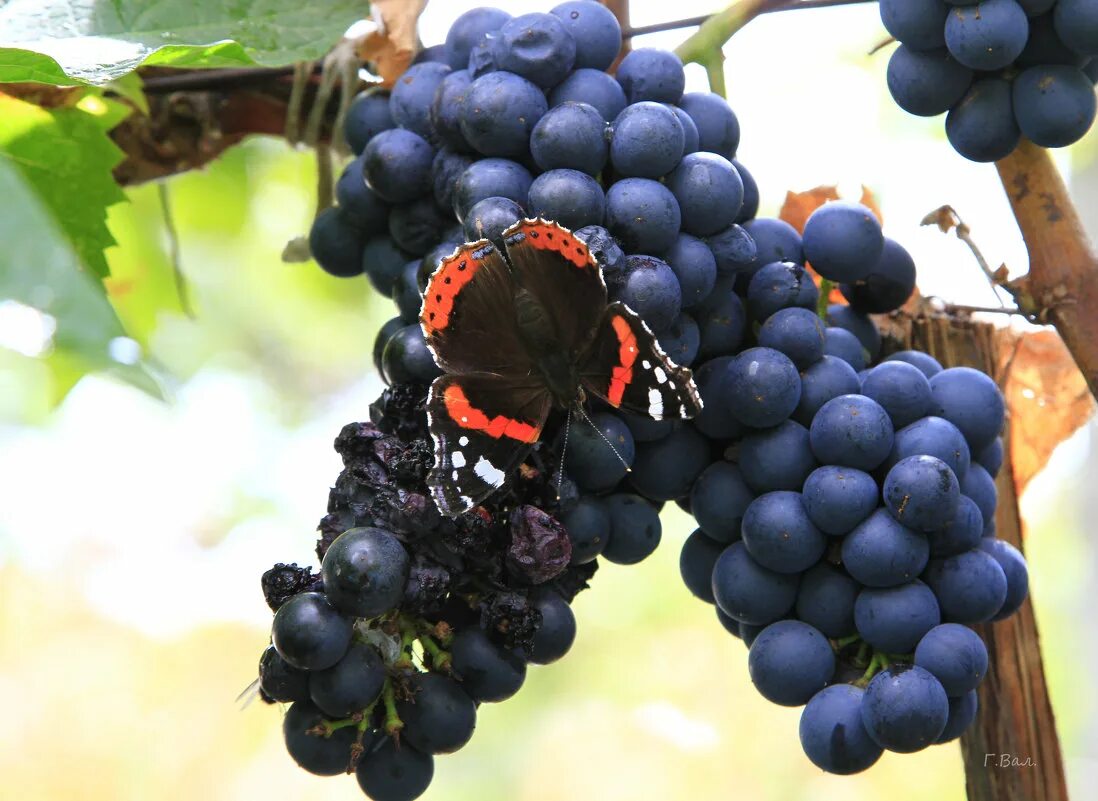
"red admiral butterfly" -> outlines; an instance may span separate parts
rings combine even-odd
[[[435,463],[426,480],[439,510],[453,517],[480,503],[504,482],[507,472],[519,464],[539,437],[551,408],[571,409],[582,405],[588,392],[619,408],[657,419],[694,417],[702,407],[690,370],[671,363],[642,319],[621,302],[609,303],[601,269],[585,245],[559,224],[538,219],[518,222],[503,233],[504,254],[487,240],[464,244],[433,273],[425,291],[420,320],[428,346],[444,374],[432,382],[427,405],[429,427],[435,446]]]

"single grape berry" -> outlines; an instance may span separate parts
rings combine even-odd
[[[425,792],[432,780],[434,771],[433,756],[422,752],[406,743],[397,744],[393,738],[385,737],[380,745],[361,758],[356,769],[356,777],[363,792],[374,801],[413,801]]]
[[[484,629],[478,626],[472,626],[461,630],[455,635],[449,650],[452,658],[452,669],[462,688],[475,702],[497,702],[509,698],[521,688],[526,675],[526,664],[517,654],[491,641]]]
[[[351,623],[337,611],[323,594],[315,592],[305,592],[291,598],[276,611],[272,627],[272,641],[280,656],[292,666],[302,670],[322,670],[336,664],[346,652],[351,639],[352,629]]]
[[[311,672],[309,676],[309,690],[312,701],[326,714],[334,718],[346,717],[367,707],[379,697],[386,677],[385,667],[380,655],[374,646],[361,643],[353,643],[338,663],[327,669]]]
[[[328,720],[314,704],[307,700],[294,702],[283,719],[283,735],[286,748],[293,760],[306,771],[321,776],[333,776],[346,772],[351,765],[351,753],[357,734],[354,727],[341,728],[325,736],[314,731]]]
[[[323,560],[322,573],[326,594],[333,604],[346,613],[357,617],[372,618],[397,607],[401,601],[409,569],[409,557],[403,545],[390,533],[380,528],[365,527],[351,529],[341,535],[331,544]]]
[[[848,775],[863,771],[875,764],[884,751],[869,735],[863,722],[861,709],[865,691],[851,684],[835,684],[821,690],[811,698],[802,713],[799,728],[800,741],[805,754],[819,768],[833,774]]]
[[[829,641],[817,630],[803,621],[785,620],[771,624],[761,631],[750,646],[748,666],[751,679],[756,688],[768,700],[784,706],[799,706],[805,704],[831,681],[835,668],[835,657]]]
[[[453,753],[466,744],[472,736],[476,722],[476,711],[474,703],[456,681],[435,673],[415,673],[407,680],[409,698],[397,701],[397,711],[404,724],[401,734],[401,739],[420,751],[429,754]]]
[[[933,744],[945,729],[949,714],[948,698],[939,681],[929,672],[920,667],[902,665],[883,670],[872,679],[867,687],[862,705],[862,720],[870,737],[882,747],[898,753],[913,753]]]

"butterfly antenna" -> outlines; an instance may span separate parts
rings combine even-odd
[[[559,501],[561,497],[561,492],[563,479],[564,461],[570,432],[570,428],[572,416],[572,410],[570,407],[567,413],[563,444],[561,450],[556,489],[557,493],[557,500]]]
[[[631,468],[627,461],[623,458],[621,454],[607,437],[590,418],[581,406],[577,406],[577,411],[582,417],[598,434],[626,469],[627,473],[631,472]]]

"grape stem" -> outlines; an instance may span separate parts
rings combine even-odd
[[[449,653],[441,648],[431,637],[424,635],[420,635],[419,640],[425,651],[430,657],[432,669],[443,672],[449,672],[451,665],[451,657]]]
[[[392,737],[398,737],[400,732],[403,728],[404,724],[399,715],[396,708],[396,703],[395,692],[392,679],[387,678],[384,685],[381,696],[385,711],[384,730],[386,734]]]
[[[855,685],[862,688],[866,687],[870,681],[879,671],[888,667],[890,663],[888,658],[885,654],[875,651],[863,676],[854,682]]]
[[[1006,304],[997,289],[1001,287],[1009,293],[1017,303],[1018,299],[1006,281],[1007,272],[1004,264],[998,271],[993,271],[971,234],[971,230],[952,206],[945,205],[927,214],[922,220],[921,225],[935,225],[944,233],[948,233],[953,230],[958,238],[968,246],[989,283],[1001,307],[1005,308]]]
[[[819,317],[826,322],[830,296],[831,292],[835,285],[832,281],[821,277],[821,282],[819,288],[819,294],[816,311]]]

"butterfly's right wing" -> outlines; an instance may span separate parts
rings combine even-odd
[[[534,369],[534,364],[520,340],[514,305],[514,285],[509,268],[497,249],[486,240],[461,245],[453,255],[443,260],[429,279],[420,313],[420,323],[428,345],[440,367],[450,373],[480,372],[513,375],[529,375]]]

